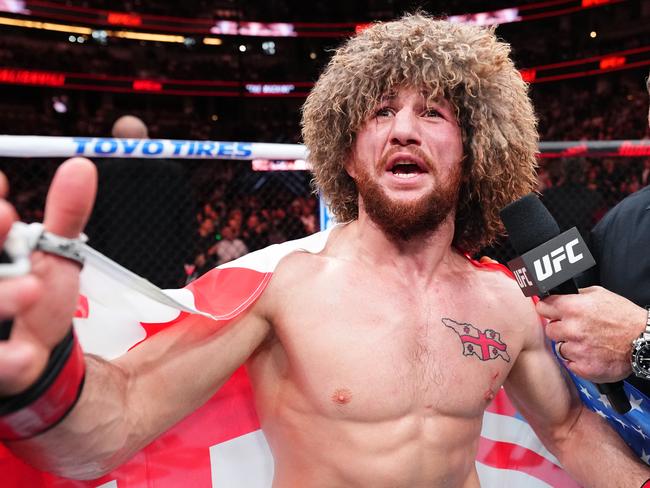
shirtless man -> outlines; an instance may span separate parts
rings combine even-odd
[[[498,208],[530,190],[534,182],[535,122],[526,87],[508,57],[508,47],[478,27],[454,25],[417,15],[367,29],[337,52],[306,103],[304,111],[304,134],[317,180],[341,222],[350,221],[333,230],[321,254],[295,253],[282,260],[263,295],[242,317],[220,328],[203,318],[189,317],[111,363],[86,356],[86,379],[79,400],[60,424],[30,439],[6,442],[13,451],[36,466],[70,477],[94,478],[112,469],[207,400],[240,364],[247,363],[261,423],[275,459],[274,488],[315,487],[479,487],[474,463],[484,409],[502,384],[540,437],[573,477],[585,486],[640,487],[650,476],[650,471],[635,458],[601,419],[583,408],[561,368],[546,348],[542,327],[533,304],[504,273],[479,268],[457,249],[471,252],[493,239],[499,229]],[[0,392],[19,396],[41,373],[50,351],[67,332],[75,302],[78,267],[62,258],[38,253],[31,276],[0,282],[1,314],[15,317],[13,337],[0,346]],[[51,186],[45,221],[48,230],[67,237],[79,234],[91,206],[94,174],[87,161],[75,160],[64,165]],[[5,232],[15,215],[5,202],[0,209],[1,230]],[[475,336],[493,345],[470,344]]]

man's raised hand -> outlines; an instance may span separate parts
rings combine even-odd
[[[32,270],[28,275],[0,280],[0,319],[14,319],[10,340],[0,342],[0,396],[17,394],[31,385],[43,371],[51,350],[69,331],[77,302],[80,266],[73,261],[47,253],[35,252],[32,256]],[[92,162],[83,158],[74,158],[64,162],[58,169],[51,184],[47,197],[44,222],[45,230],[63,237],[76,238],[82,231],[90,215],[96,193],[97,181],[96,169]],[[0,242],[4,242],[13,222],[18,218],[14,208],[5,200],[8,190],[7,178],[1,175],[0,183]]]

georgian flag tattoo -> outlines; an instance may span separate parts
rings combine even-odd
[[[505,361],[510,363],[510,357],[507,351],[507,345],[500,340],[500,334],[492,329],[486,329],[484,332],[468,323],[461,323],[449,318],[441,318],[443,324],[456,332],[461,340],[463,347],[463,354],[466,356],[476,355],[480,360],[485,361],[495,359],[499,357]]]

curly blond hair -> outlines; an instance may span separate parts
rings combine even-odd
[[[423,90],[431,100],[441,96],[452,104],[461,128],[465,158],[455,225],[454,245],[468,252],[473,252],[492,242],[503,230],[499,215],[500,208],[534,189],[538,138],[534,111],[528,96],[528,88],[509,57],[510,46],[496,38],[492,29],[437,20],[423,13],[415,13],[392,22],[376,23],[348,41],[337,50],[303,106],[302,132],[314,173],[314,180],[338,221],[345,222],[358,217],[358,193],[354,182],[343,167],[351,152],[356,134],[385,95],[401,87],[411,87]]]

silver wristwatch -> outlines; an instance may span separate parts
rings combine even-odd
[[[644,331],[638,338],[633,341],[632,346],[631,363],[633,372],[637,377],[650,380],[650,307],[646,307],[648,311],[646,318],[646,326]]]

